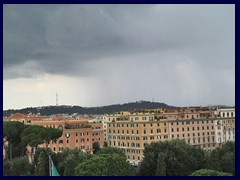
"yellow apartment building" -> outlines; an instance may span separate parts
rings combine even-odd
[[[132,164],[139,164],[143,157],[143,152],[145,144],[149,144],[152,142],[169,140],[174,139],[184,139],[188,144],[200,147],[207,150],[211,150],[219,146],[223,142],[230,140],[235,141],[235,109],[227,109],[229,110],[222,109],[217,112],[213,109],[206,107],[185,107],[181,108],[155,109],[148,109],[135,111],[123,114],[119,113],[108,115],[109,120],[107,123],[107,132],[108,146],[115,147],[122,149],[125,153],[129,162]],[[221,128],[217,125],[217,121],[221,121]],[[216,114],[220,114],[217,118]]]
[[[146,144],[150,144],[151,142],[169,140],[169,129],[168,124],[169,124],[167,119],[161,119],[155,120],[156,113],[152,112],[135,112],[130,114],[127,120],[118,120],[107,123],[108,139],[108,145],[112,147],[116,147],[121,149],[126,155],[128,161],[132,164],[138,164],[143,158],[143,151]]]

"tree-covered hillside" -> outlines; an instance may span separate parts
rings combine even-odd
[[[71,114],[75,113],[82,114],[105,114],[117,112],[126,110],[131,111],[137,109],[145,109],[158,108],[162,108],[173,107],[168,105],[164,103],[145,101],[137,101],[139,102],[134,102],[122,104],[118,104],[106,106],[96,107],[90,107],[72,106],[68,106],[64,105],[60,106],[55,106],[35,107],[30,107],[22,109],[17,110],[13,110],[13,109],[3,111],[4,118],[5,117],[7,117],[13,114],[18,112],[24,114],[35,113],[33,114],[41,113],[39,114],[44,115],[63,114]]]

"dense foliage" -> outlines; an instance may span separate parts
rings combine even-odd
[[[3,135],[6,141],[8,141],[8,145],[9,151],[7,151],[7,157],[11,160],[19,155],[19,151],[17,152],[18,154],[16,155],[12,153],[16,151],[14,151],[13,148],[17,147],[16,149],[20,150],[20,152],[24,152],[25,148],[21,143],[21,139],[20,137],[22,133],[24,130],[24,124],[19,122],[13,121],[9,121],[11,122],[4,122],[3,125]],[[9,156],[8,154],[9,152]]]
[[[228,172],[234,175],[235,175],[235,142],[230,142],[232,141],[228,142],[227,142],[220,147],[217,148],[213,150],[209,156],[206,168],[209,169],[211,169],[223,172]]]
[[[221,172],[215,170],[207,169],[199,169],[201,170],[194,171],[192,174],[192,176],[232,176],[232,175],[231,173]]]
[[[90,159],[78,165],[75,169],[75,174],[79,176],[131,176],[135,175],[135,171],[134,170],[126,160],[126,158],[120,154],[111,152],[110,154],[104,154],[100,153],[96,155],[95,155]]]
[[[235,142],[228,142],[219,147],[212,151],[205,151],[201,149],[195,147],[188,144],[183,140],[176,139],[176,140],[167,141],[161,142],[155,142],[150,144],[145,147],[144,154],[144,159],[140,166],[139,175],[154,176],[178,176],[199,175],[212,175],[216,174],[218,176],[235,175]]]
[[[91,158],[94,155],[85,153],[80,150],[76,148],[72,150],[68,148],[65,148],[62,153],[58,153],[53,155],[52,158],[58,171],[61,176],[73,176],[75,175],[75,171],[74,170],[78,165],[87,160]]]
[[[11,161],[5,159],[3,162],[3,175],[6,176],[26,176],[31,175],[30,172],[31,166],[28,161],[28,160],[24,155],[23,157],[19,157],[15,158]]]
[[[27,145],[37,148],[39,144],[43,144],[44,142],[47,146],[50,141],[50,140],[54,140],[57,139],[62,136],[62,131],[58,129],[52,128],[47,128],[42,126],[32,125],[25,125],[21,122],[13,121],[3,122],[4,126],[3,131],[4,131],[3,135],[5,139],[8,143],[6,154],[6,158],[12,160],[12,159],[17,157],[24,156],[26,152],[26,149]]]
[[[192,147],[194,146],[189,145],[183,140],[176,139],[178,140],[165,141],[163,142],[155,142],[150,144],[145,147],[144,152],[144,158],[141,164],[139,173],[140,175],[151,176],[159,175],[164,176],[183,176],[190,175],[194,170],[200,169],[204,167],[206,163],[206,158],[204,150],[197,148]]]
[[[118,154],[123,157],[126,158],[125,154],[121,151],[121,149],[113,147],[105,147],[101,149],[96,153],[99,154]]]
[[[27,125],[21,135],[22,143],[26,145],[28,144],[29,145],[33,147],[37,147],[40,144],[45,143],[47,146],[51,140],[55,140],[62,136],[62,131],[58,129],[47,127],[40,126],[34,125]]]

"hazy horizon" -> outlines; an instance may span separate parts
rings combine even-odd
[[[83,108],[88,108],[101,107],[115,105],[122,105],[130,103],[136,103],[140,101],[150,102],[157,103],[161,103],[165,104],[169,106],[178,107],[196,107],[201,105],[193,105],[189,106],[189,105],[182,106],[178,106],[170,104],[168,104],[164,102],[160,102],[144,100],[138,100],[136,101],[120,103],[116,103],[103,105],[93,106],[83,106],[75,104],[73,105],[67,104],[63,104],[55,105],[57,104],[50,105],[36,106],[26,107],[15,109],[4,109],[4,111],[11,110],[18,110],[28,108],[35,108],[42,107],[57,106],[61,107],[62,106],[79,106]],[[217,104],[207,104],[200,107],[217,106],[222,106],[235,107],[235,105],[231,105]]]

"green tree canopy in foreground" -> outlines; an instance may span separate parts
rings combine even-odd
[[[107,146],[109,147],[105,147],[99,150],[97,154],[118,154],[124,157],[125,158],[126,158],[125,154],[121,151],[121,149],[113,147],[111,147]]]
[[[78,165],[75,169],[75,174],[78,176],[130,176],[135,175],[135,171],[133,169],[123,156],[115,153],[113,154],[99,154],[94,156],[90,159]]]
[[[27,158],[25,157],[16,157],[18,158],[14,158],[12,161],[6,160],[3,161],[3,175],[6,176],[27,176],[31,175],[30,172],[31,165],[29,163]]]
[[[46,127],[35,125],[27,125],[25,129],[24,130],[21,135],[22,143],[26,145],[30,145],[32,147],[36,147],[40,144],[45,143],[48,147],[50,140],[54,140],[57,139],[62,136],[62,131],[58,129]]]
[[[202,169],[205,165],[206,161],[205,151],[199,148],[196,148],[188,144],[183,140],[176,139],[176,140],[167,141],[161,142],[154,142],[146,146],[144,150],[144,158],[140,166],[139,175],[152,176],[158,175],[175,176],[185,176],[189,175],[194,171],[198,169]]]
[[[74,176],[75,174],[75,173],[74,169],[81,163],[89,159],[94,155],[86,153],[85,153],[81,151],[81,150],[77,148],[73,149],[65,148],[62,153],[56,153],[58,154],[53,153],[52,155],[52,159],[58,171],[61,176]]]
[[[13,158],[13,147],[17,147],[21,146],[21,140],[20,136],[24,129],[24,124],[20,122],[14,121],[3,122],[3,136],[5,137],[9,144],[8,144],[10,152],[10,160],[14,159]],[[22,148],[24,148],[23,146]]]
[[[234,175],[235,175],[235,142],[232,142],[230,141],[223,144],[223,145],[213,150],[210,155],[208,159],[207,165],[207,169],[212,169],[223,172],[228,172]]]
[[[221,172],[215,170],[207,169],[199,169],[201,170],[194,171],[192,174],[192,176],[232,176],[232,175],[231,173]]]
[[[26,146],[29,145],[32,147],[36,147],[40,144],[46,143],[44,144],[48,145],[50,141],[50,140],[54,140],[57,139],[62,136],[62,131],[58,129],[52,128],[47,128],[42,126],[32,125],[25,125],[21,122],[15,121],[5,121],[4,124],[3,131],[3,135],[6,141],[8,141],[7,154],[7,160],[8,158],[11,160],[16,157],[24,156],[24,155],[26,151]]]

